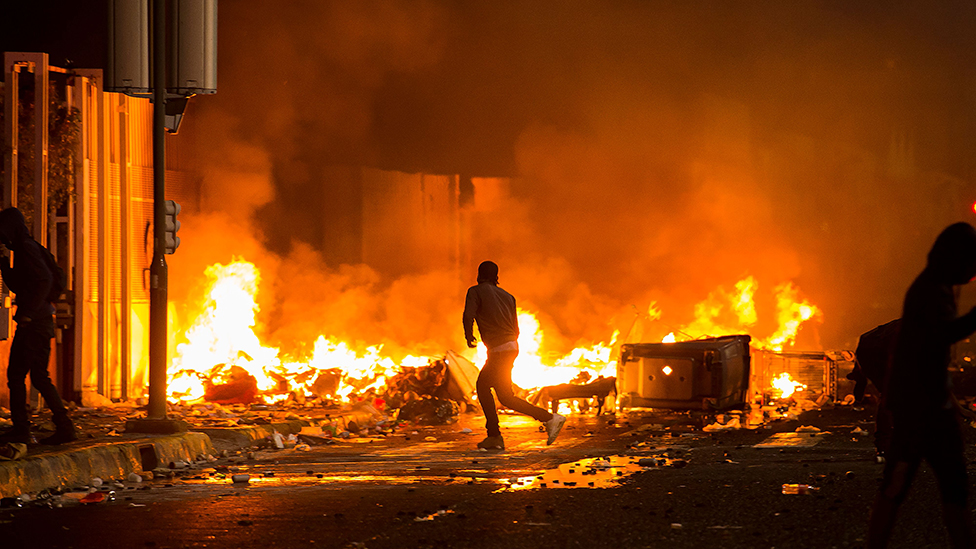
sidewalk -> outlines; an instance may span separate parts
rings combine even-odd
[[[111,440],[77,442],[57,447],[48,448],[30,444],[27,457],[12,461],[0,461],[0,497],[8,497],[39,492],[46,489],[68,488],[90,484],[93,478],[100,478],[104,480],[123,480],[132,472],[149,471],[179,461],[191,462],[208,455],[212,455],[214,451],[209,437],[202,433],[189,432],[176,435],[156,436],[125,436]]]
[[[214,461],[216,457],[247,449],[271,436],[276,432],[284,436],[301,434],[302,429],[335,425],[339,431],[368,424],[372,414],[364,412],[342,412],[337,415],[326,414],[321,417],[269,419],[265,422],[247,425],[212,426],[191,417],[183,418],[191,421],[190,432],[164,435],[126,434],[122,431],[128,409],[84,409],[72,413],[79,431],[79,441],[55,447],[31,444],[25,457],[12,461],[0,461],[0,499],[49,490],[61,490],[89,486],[96,477],[105,481],[125,481],[131,473],[144,474],[153,471],[167,473],[169,469],[178,469],[190,464]],[[43,425],[47,423],[42,416],[33,422]],[[279,415],[295,416],[291,413]]]

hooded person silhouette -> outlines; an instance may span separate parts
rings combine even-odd
[[[893,431],[886,461],[883,480],[876,497],[869,524],[867,547],[886,547],[893,529],[898,509],[905,498],[922,459],[926,460],[937,478],[942,500],[944,520],[953,546],[957,548],[973,548],[968,505],[967,477],[963,441],[958,418],[959,405],[952,394],[948,370],[952,345],[976,331],[976,308],[957,318],[957,299],[954,286],[969,283],[976,275],[976,228],[967,223],[956,223],[946,228],[937,238],[927,258],[927,265],[910,286],[905,297],[902,318],[883,399],[892,417]]]
[[[15,334],[11,344],[7,373],[7,381],[10,397],[12,429],[0,436],[0,442],[31,443],[30,414],[27,406],[26,377],[30,374],[32,386],[38,390],[51,410],[56,429],[53,435],[41,440],[41,444],[62,444],[76,439],[75,430],[56,388],[50,378],[48,370],[52,339],[55,335],[54,322],[54,307],[49,299],[55,275],[48,266],[45,256],[48,252],[30,234],[21,211],[12,207],[0,211],[0,242],[5,247],[0,254],[0,273],[9,289],[15,294],[16,311],[13,318],[16,322]],[[7,250],[14,252],[13,263]]]
[[[478,268],[478,285],[468,288],[463,316],[463,325],[467,346],[474,348],[476,344],[473,328],[475,321],[488,353],[487,360],[479,375],[476,384],[478,398],[486,419],[487,437],[477,445],[481,449],[504,449],[495,402],[491,394],[492,388],[502,405],[521,414],[528,415],[543,423],[548,434],[547,444],[552,445],[566,421],[564,416],[550,413],[519,398],[514,394],[511,375],[519,350],[517,341],[519,333],[516,302],[513,296],[498,286],[498,267],[493,261],[483,261]]]

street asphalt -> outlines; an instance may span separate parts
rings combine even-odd
[[[519,417],[502,416],[507,448],[504,452],[476,451],[475,445],[482,435],[481,416],[463,415],[459,423],[435,427],[404,426],[387,437],[362,437],[307,448],[255,449],[142,482],[95,488],[115,498],[92,504],[78,504],[77,493],[0,510],[0,539],[3,547],[133,548],[138,547],[366,547],[371,549],[441,547],[473,548],[784,547],[863,547],[867,519],[880,476],[870,435],[854,433],[873,430],[873,409],[839,406],[806,412],[797,419],[773,421],[756,430],[703,431],[715,416],[696,413],[633,411],[613,417],[573,416],[555,444],[547,447],[536,423]],[[891,547],[946,547],[938,494],[931,472],[923,467],[900,517]],[[783,484],[807,484],[815,487],[806,494],[783,494]],[[971,427],[966,428],[968,458],[976,458]],[[234,475],[249,474],[248,483],[231,482]]]

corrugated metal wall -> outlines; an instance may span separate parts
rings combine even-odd
[[[89,403],[98,403],[97,394],[110,399],[136,398],[146,394],[148,379],[149,269],[152,251],[153,180],[152,157],[152,107],[149,100],[102,92],[96,83],[86,107],[85,124],[87,175],[77,189],[76,211],[78,234],[84,235],[76,268],[83,275],[77,286],[81,291],[76,312],[78,336],[76,388]]]

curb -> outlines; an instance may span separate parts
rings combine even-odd
[[[300,433],[306,422],[299,420],[290,420],[290,421],[239,427],[209,428],[194,428],[194,432],[201,433],[209,437],[217,450],[235,450],[248,447],[255,441],[266,438],[276,432],[286,435]]]
[[[0,497],[11,497],[26,493],[36,493],[44,490],[88,485],[94,477],[110,480],[125,480],[129,473],[147,471],[179,461],[191,462],[202,456],[215,454],[222,450],[237,450],[249,447],[254,441],[264,439],[276,432],[286,435],[300,433],[310,422],[295,419],[273,423],[234,427],[194,428],[190,431],[172,435],[129,437],[118,440],[85,443],[81,446],[45,450],[15,461],[0,461]],[[321,426],[335,423],[337,428],[345,430],[353,423],[365,426],[373,416],[368,413],[353,412],[311,421],[312,425]]]
[[[192,461],[202,455],[212,454],[214,450],[210,438],[205,434],[197,432],[189,432],[176,435],[149,437],[109,443],[96,443],[90,446],[76,449],[70,448],[37,455],[30,455],[20,460],[0,462],[0,497],[11,497],[26,493],[35,493],[43,490],[88,485],[94,477],[110,480],[124,480],[129,473],[152,469],[177,461]]]
[[[338,415],[309,421],[296,419],[272,423],[233,427],[192,428],[193,432],[203,433],[210,437],[216,450],[239,450],[250,446],[256,441],[270,436],[277,432],[283,435],[297,434],[301,433],[303,427],[312,426],[324,427],[334,423],[338,431],[349,430],[350,426],[368,425],[375,416],[368,412],[349,412]]]

